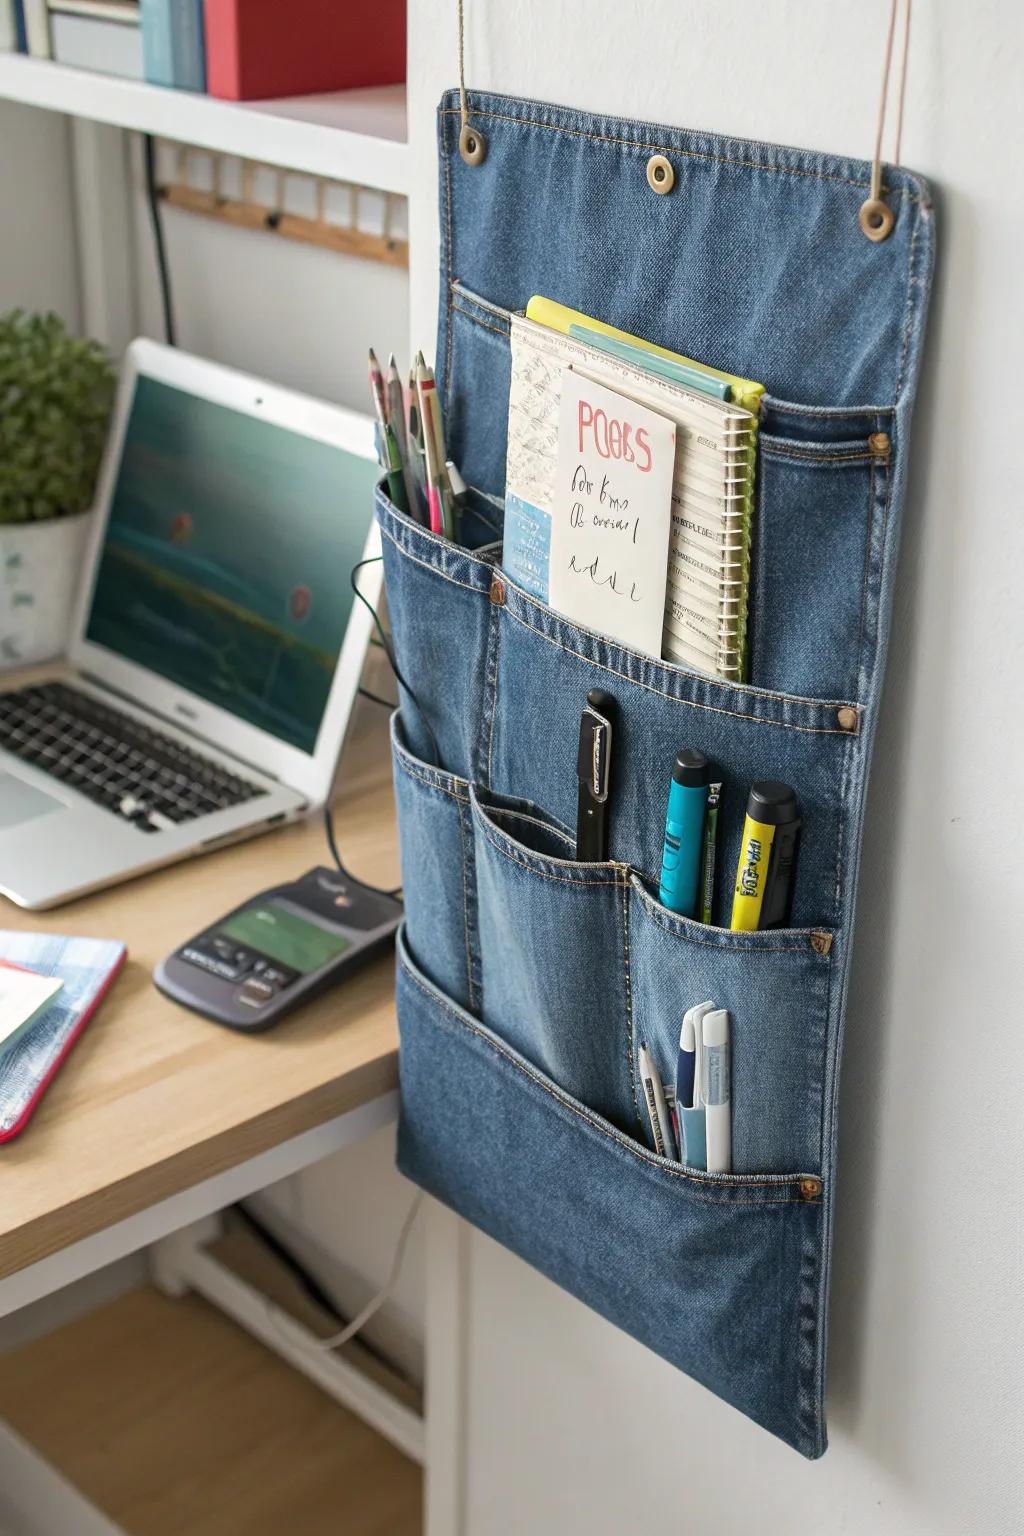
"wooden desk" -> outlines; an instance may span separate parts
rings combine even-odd
[[[178,1008],[155,990],[151,972],[160,956],[253,892],[330,861],[320,818],[134,880],[46,913],[26,913],[0,898],[0,926],[120,938],[130,951],[125,968],[69,1056],[22,1137],[0,1148],[0,1280],[186,1189],[393,1090],[398,1083],[392,958],[376,961],[341,990],[320,998],[266,1036],[241,1036]],[[334,820],[343,857],[353,872],[376,884],[398,884],[399,871],[384,709],[359,700],[340,775]]]

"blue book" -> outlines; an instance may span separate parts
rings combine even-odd
[[[150,83],[203,93],[206,89],[206,74],[202,0],[141,0],[140,16],[141,20],[145,79]]]
[[[27,33],[25,24],[23,0],[13,0],[13,13],[16,47],[17,51],[24,54],[28,53]]]

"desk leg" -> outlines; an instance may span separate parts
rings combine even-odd
[[[78,1536],[127,1536],[122,1527],[115,1525],[83,1497],[40,1456],[0,1421],[0,1536]]]

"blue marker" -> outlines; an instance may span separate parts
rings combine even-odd
[[[707,758],[700,751],[685,749],[678,753],[674,764],[668,799],[659,893],[661,903],[670,910],[688,917],[695,917],[697,910],[699,878],[702,858],[704,821],[709,789],[709,766]]]

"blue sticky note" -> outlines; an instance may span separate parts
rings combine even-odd
[[[551,534],[551,515],[512,494],[507,494],[504,523],[502,565],[509,577],[533,596],[544,602],[548,601],[548,580]]]

